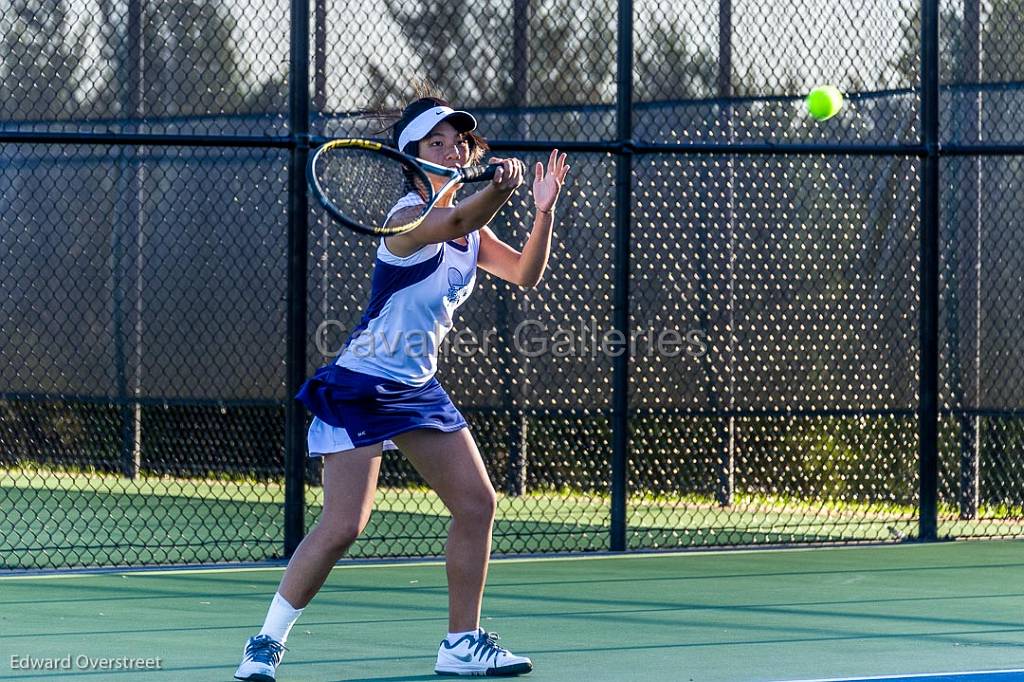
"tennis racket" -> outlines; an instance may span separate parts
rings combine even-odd
[[[312,193],[331,217],[346,227],[363,234],[381,236],[392,236],[409,232],[419,225],[441,197],[458,184],[489,181],[499,166],[494,165],[451,168],[439,165],[411,156],[372,140],[358,139],[335,139],[322,144],[309,158],[307,177]],[[395,220],[385,227],[387,216],[398,200],[411,191],[418,191],[425,201],[418,215],[397,224]],[[444,185],[435,192],[429,175],[446,178]]]

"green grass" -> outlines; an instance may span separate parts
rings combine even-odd
[[[54,471],[38,467],[0,470],[0,568],[35,568],[80,566],[257,561],[281,558],[284,490],[280,483],[250,480],[192,479],[146,476],[133,480],[110,474]],[[699,496],[639,495],[631,498],[627,513],[630,549],[763,544],[886,541],[915,537],[917,530],[916,509],[892,504],[802,500],[775,496],[737,495],[731,507],[721,508],[711,499]],[[520,496],[500,496],[494,536],[494,551],[502,554],[608,550],[611,502],[607,495],[564,491],[536,491]],[[436,556],[442,554],[449,517],[436,495],[426,488],[407,487],[378,489],[374,513],[366,530],[349,554],[354,557]],[[1024,523],[1009,510],[982,510],[981,520],[959,521],[953,509],[943,508],[942,535],[1014,537],[1024,532]],[[314,524],[322,506],[321,488],[307,488],[307,528]]]

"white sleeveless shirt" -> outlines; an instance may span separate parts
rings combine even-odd
[[[453,241],[425,246],[409,256],[399,257],[390,252],[382,238],[378,246],[371,288],[371,298],[364,315],[335,362],[350,370],[417,386],[427,383],[436,374],[438,349],[453,325],[453,313],[469,296],[475,285],[480,239],[478,231],[468,234],[464,245]],[[424,203],[419,195],[413,192],[402,197],[389,214],[388,219],[398,210]]]

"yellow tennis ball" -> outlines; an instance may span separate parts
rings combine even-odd
[[[830,85],[824,85],[813,88],[806,98],[806,106],[809,114],[818,121],[824,121],[836,115],[842,107],[843,101],[842,93],[835,87]]]

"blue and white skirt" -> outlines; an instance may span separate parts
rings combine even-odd
[[[421,386],[413,386],[357,372],[332,364],[321,368],[302,387],[296,397],[315,415],[307,436],[309,455],[313,457],[379,443],[387,449],[394,448],[389,438],[408,431],[427,428],[448,432],[458,431],[468,425],[436,378]]]

